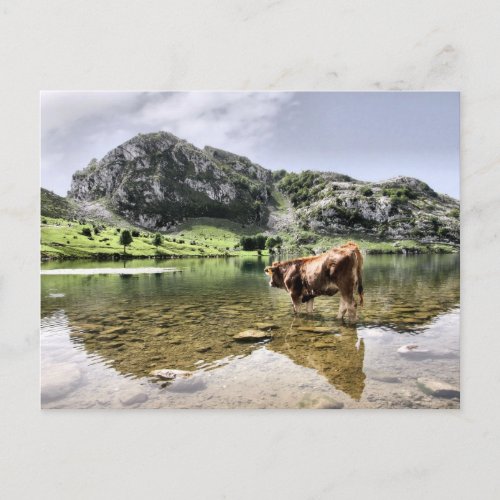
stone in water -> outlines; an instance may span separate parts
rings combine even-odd
[[[417,384],[420,389],[425,393],[432,396],[442,398],[460,398],[460,390],[456,387],[444,382],[437,380],[422,377],[417,379]]]
[[[160,370],[155,370],[150,373],[153,376],[163,380],[174,380],[177,378],[189,378],[192,374],[191,372],[187,371],[171,369],[158,369]]]
[[[271,334],[262,330],[248,329],[237,334],[232,337],[236,340],[245,341],[262,340],[272,338]]]

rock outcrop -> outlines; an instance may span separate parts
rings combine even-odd
[[[413,239],[421,241],[458,243],[460,238],[459,209],[458,201],[446,195],[438,194],[422,181],[408,177],[399,177],[382,182],[365,182],[332,173],[306,171],[299,174],[288,174],[277,185],[290,199],[295,211],[301,229],[322,235],[361,233],[383,239]]]
[[[86,168],[74,174],[68,197],[79,202],[99,201],[106,207],[132,223],[149,229],[162,230],[188,217],[219,217],[246,223],[265,223],[267,219],[268,190],[272,177],[271,172],[243,157],[209,147],[202,150],[166,131],[150,134],[140,134],[109,152],[100,161],[92,160]]]

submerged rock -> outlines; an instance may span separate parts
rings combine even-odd
[[[168,385],[167,389],[169,392],[186,393],[190,393],[197,392],[203,390],[207,387],[205,381],[199,376],[188,378],[180,378],[175,380],[172,384]]]
[[[278,325],[271,323],[261,322],[257,322],[256,324],[255,322],[255,327],[260,330],[269,330],[278,329],[279,327]]]
[[[317,395],[311,394],[306,396],[300,401],[299,406],[300,408],[309,409],[341,409],[345,406],[342,402],[338,401],[331,397],[326,395]]]
[[[459,356],[455,352],[447,350],[434,350],[424,349],[415,344],[410,344],[401,347],[397,350],[399,354],[409,359],[453,359]]]
[[[92,333],[96,333],[100,332],[103,328],[102,325],[89,323],[82,323],[82,324],[75,325],[77,329],[82,330],[86,332]]]
[[[120,336],[117,334],[100,334],[98,338],[99,341],[108,341],[117,339]]]
[[[451,399],[452,398],[460,398],[460,391],[457,387],[447,383],[438,380],[422,377],[417,379],[417,385],[424,393],[435,397]]]
[[[372,379],[380,382],[389,383],[401,383],[401,379],[395,375],[381,371],[369,370],[365,372],[368,377]]]
[[[201,346],[195,349],[195,350],[200,353],[204,353],[212,349],[211,348],[210,346]]]
[[[120,400],[123,404],[127,406],[143,403],[149,399],[147,394],[141,391],[137,390],[138,391],[130,391],[120,394]]]
[[[152,336],[156,336],[157,337],[166,335],[169,332],[163,328],[160,328],[154,327],[152,328],[148,328],[147,333]]]
[[[414,344],[408,344],[398,348],[397,352],[401,355],[408,358],[417,359],[421,359],[425,358],[430,357],[430,351],[427,349],[421,349],[418,345]]]
[[[180,370],[172,369],[158,369],[149,373],[153,376],[162,380],[174,380],[178,378],[189,378],[192,374],[192,372]]]
[[[81,372],[77,365],[72,363],[56,363],[43,370],[41,382],[41,400],[42,404],[62,398],[77,388],[82,378]]]
[[[261,330],[252,329],[248,329],[237,334],[233,336],[233,339],[240,341],[247,341],[260,340],[272,338],[272,335],[268,332]]]
[[[302,332],[319,333],[334,333],[334,331],[331,327],[311,326],[301,326],[303,327],[298,327],[297,330]]]
[[[123,333],[125,333],[127,330],[128,329],[122,326],[113,326],[115,327],[107,328],[108,329],[102,331],[101,336],[104,335],[115,335]]]

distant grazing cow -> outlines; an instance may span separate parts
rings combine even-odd
[[[331,296],[340,291],[340,302],[338,318],[343,319],[346,313],[350,321],[356,321],[356,302],[354,298],[354,291],[356,287],[360,298],[360,305],[363,305],[363,296],[362,273],[363,258],[358,246],[354,242],[350,242],[337,248],[332,249],[320,255],[277,262],[265,268],[265,273],[271,277],[269,284],[274,287],[285,289],[290,295],[295,313],[299,312],[302,303],[306,303],[307,312],[313,312],[314,297],[325,295]]]

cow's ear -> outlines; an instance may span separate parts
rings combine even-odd
[[[267,275],[272,276],[273,272],[277,269],[276,268],[275,266],[267,266],[264,271]]]

